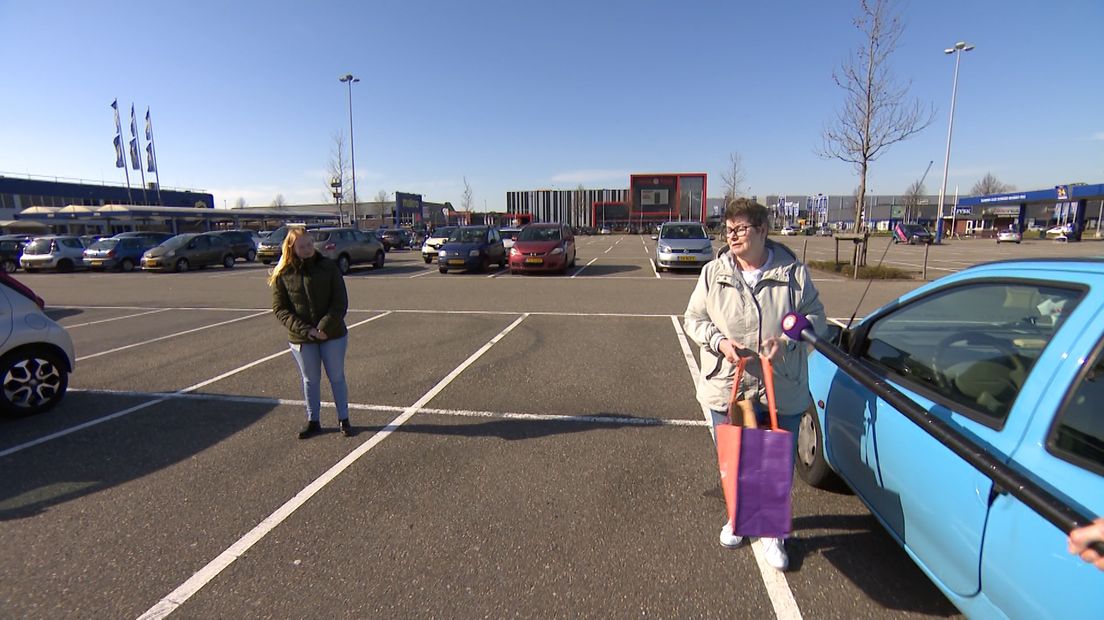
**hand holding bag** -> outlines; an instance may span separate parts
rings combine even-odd
[[[793,438],[790,432],[778,428],[773,379],[773,370],[768,358],[760,356],[771,424],[769,429],[752,428],[733,423],[734,414],[755,418],[752,403],[737,398],[740,382],[749,358],[740,358],[734,380],[728,421],[716,426],[716,442],[722,489],[724,493],[729,520],[733,523],[733,531],[736,535],[781,538],[790,534],[792,527],[791,493],[793,470]]]

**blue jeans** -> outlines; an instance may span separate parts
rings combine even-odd
[[[321,372],[323,364],[330,384],[337,411],[338,420],[348,420],[348,391],[344,371],[345,355],[347,347],[347,335],[337,339],[322,341],[314,343],[290,344],[291,352],[299,367],[302,376],[308,421],[320,421],[321,381]]]

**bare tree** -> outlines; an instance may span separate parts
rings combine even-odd
[[[463,178],[464,191],[462,195],[461,204],[461,210],[469,213],[472,211],[473,197],[472,189],[465,176]]]
[[[733,199],[742,196],[744,192],[744,185],[746,178],[746,171],[743,165],[741,155],[737,152],[731,152],[729,159],[729,164],[721,174],[721,178],[724,188],[724,198],[726,204]]]
[[[909,138],[929,126],[934,121],[934,108],[906,98],[909,84],[897,85],[890,70],[890,57],[895,50],[903,29],[900,18],[891,11],[890,0],[860,0],[861,15],[854,19],[854,24],[865,36],[865,45],[855,50],[839,71],[833,72],[834,82],[846,92],[846,99],[833,124],[824,129],[820,155],[853,164],[859,175],[854,231],[859,231],[864,222],[861,216],[866,192],[866,181],[870,165],[891,145]]]
[[[278,193],[274,199],[271,204],[272,207],[279,209],[286,207],[287,203],[285,198],[282,193]]]
[[[584,220],[584,214],[587,210],[587,205],[585,205],[586,197],[586,191],[584,185],[580,183],[577,187],[574,193],[573,206],[573,212],[574,220],[570,224],[574,226],[580,226]]]
[[[1006,184],[997,179],[991,172],[987,172],[986,175],[976,182],[971,189],[971,195],[976,196],[989,195],[1015,191],[1015,185]]]
[[[324,201],[332,201],[337,205],[339,216],[343,221],[345,218],[343,204],[351,202],[351,169],[347,160],[344,156],[344,136],[342,132],[338,131],[331,134],[332,146],[324,180],[325,190]],[[350,197],[349,201],[344,200],[346,194]]]
[[[925,189],[922,181],[918,180],[910,184],[906,190],[904,196],[904,200],[906,208],[905,221],[910,223],[919,216],[919,207],[925,193]]]
[[[377,209],[377,214],[381,221],[385,218],[386,212],[386,204],[391,201],[389,200],[390,193],[386,190],[382,189],[377,191],[373,201],[376,203]]]
[[[244,197],[239,197],[235,202],[235,208],[239,208],[239,209],[247,207],[247,203]]]

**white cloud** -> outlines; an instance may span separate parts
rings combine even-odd
[[[624,185],[630,176],[630,172],[626,170],[611,170],[591,169],[589,170],[579,170],[563,172],[556,174],[551,177],[551,182],[556,183],[568,183],[573,184],[580,183],[584,184],[615,180],[619,182],[619,186]]]
[[[1104,141],[1104,131],[1099,131],[1092,134],[1089,138],[1089,140],[1100,141]]]

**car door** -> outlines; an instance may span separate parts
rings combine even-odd
[[[493,228],[489,228],[487,237],[489,262],[497,263],[503,260],[505,255],[504,245],[497,229]]]
[[[1005,460],[1018,443],[1031,416],[1033,407],[1016,396],[1033,378],[1036,361],[1055,331],[1038,323],[1040,299],[1061,299],[1072,308],[1084,290],[1075,285],[1055,286],[1039,281],[978,280],[952,283],[870,319],[857,334],[856,351],[862,361],[930,413],[957,428],[965,436]],[[841,375],[832,389],[824,430],[833,444],[832,458],[877,515],[932,576],[950,590],[962,596],[972,596],[980,590],[979,566],[992,482],[880,398]]]

